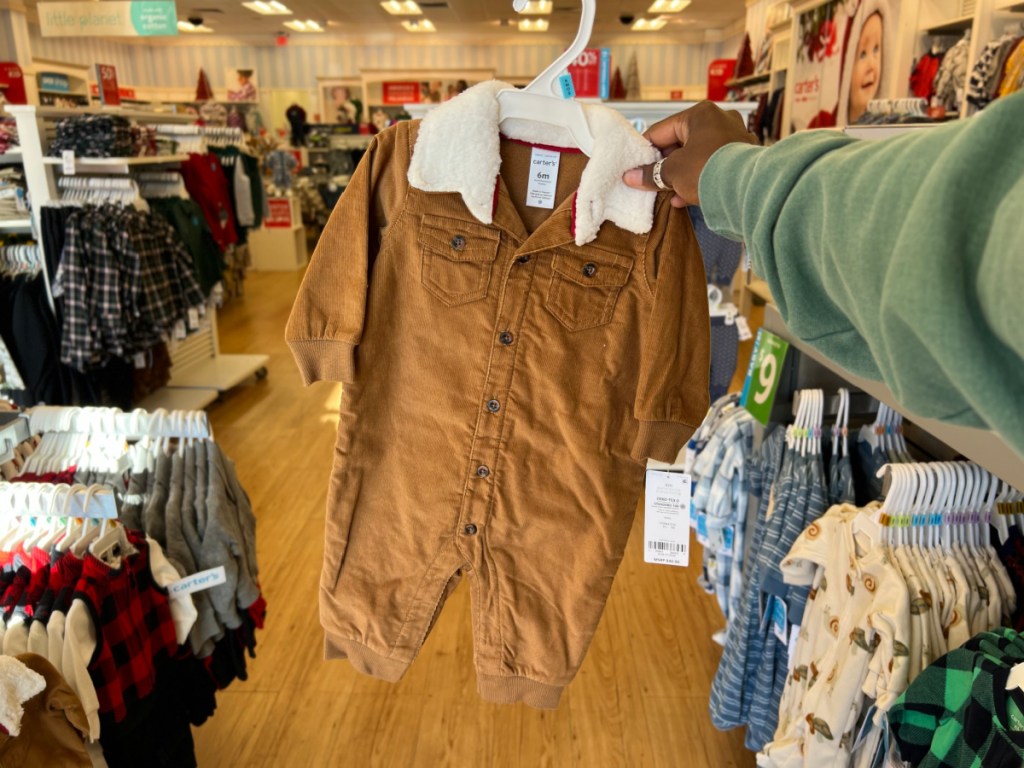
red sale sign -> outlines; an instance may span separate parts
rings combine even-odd
[[[420,101],[421,87],[419,82],[385,82],[382,84],[383,92],[383,103],[386,105],[400,105],[408,103],[417,103]]]
[[[16,62],[0,62],[0,89],[7,103],[14,104],[27,104],[27,98],[22,68]]]
[[[576,97],[583,98],[608,98],[611,59],[609,49],[588,48],[584,50],[568,68],[568,72],[572,78]]]
[[[728,90],[726,82],[732,78],[736,65],[736,59],[720,59],[712,61],[708,68],[707,100],[720,101],[725,100]]]
[[[121,102],[117,78],[116,68],[113,65],[95,64],[98,92],[101,103],[106,106],[119,106]]]
[[[268,198],[267,203],[269,214],[264,221],[264,226],[268,228],[292,228],[292,216],[291,199],[287,198]]]

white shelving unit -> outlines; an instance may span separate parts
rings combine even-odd
[[[13,233],[31,233],[32,229],[32,220],[27,217],[22,219],[0,219],[0,232]]]
[[[216,308],[210,305],[198,330],[183,341],[168,344],[172,362],[169,386],[147,397],[139,406],[149,409],[161,407],[191,410],[204,408],[225,392],[251,377],[264,378],[269,355],[259,354],[220,354]],[[39,107],[31,105],[8,105],[5,110],[16,118],[27,185],[34,207],[28,224],[40,233],[40,210],[47,202],[60,199],[56,178],[64,160],[47,156],[48,131],[53,121],[61,118],[89,114],[110,114],[123,116],[141,123],[193,123],[195,116],[165,112],[142,112],[116,108],[70,109]],[[120,158],[76,158],[75,174],[122,175],[156,165],[178,164],[188,159],[187,155]],[[45,274],[48,288],[50,276]]]
[[[787,328],[774,304],[768,304],[765,309],[764,328],[789,342],[792,347],[841,379],[902,414],[922,430],[1004,480],[1015,487],[1024,488],[1024,458],[1019,455],[1000,437],[991,431],[953,425],[933,419],[919,417],[901,405],[887,386],[882,383],[855,375],[825,357],[811,346],[793,335]]]

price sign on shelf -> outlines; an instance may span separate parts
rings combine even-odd
[[[761,328],[757,335],[740,402],[761,424],[767,424],[770,416],[783,366],[789,346],[788,342]]]

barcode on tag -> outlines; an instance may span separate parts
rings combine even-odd
[[[647,470],[645,500],[645,562],[681,566],[687,566],[689,562],[691,484],[691,475],[676,472],[657,470]]]
[[[648,549],[666,552],[687,553],[687,545],[674,542],[654,541],[648,541],[647,544]]]

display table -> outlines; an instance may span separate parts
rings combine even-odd
[[[291,271],[301,269],[307,264],[308,258],[305,229],[302,223],[301,211],[298,199],[293,197],[285,198],[277,197],[268,199],[269,215],[261,227],[250,232],[248,241],[251,258],[252,269],[259,271]]]

